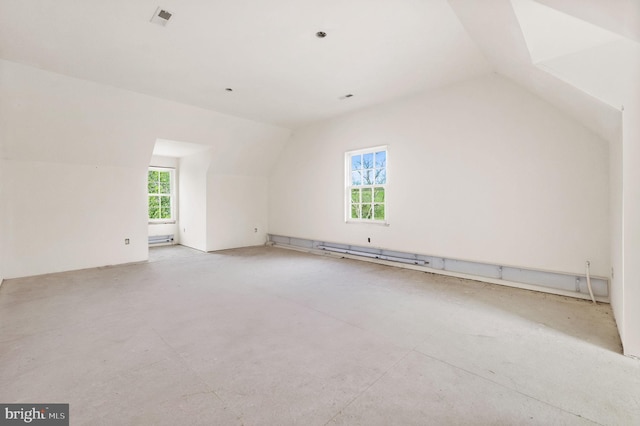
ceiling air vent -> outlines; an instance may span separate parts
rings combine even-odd
[[[169,20],[172,16],[172,13],[159,7],[158,7],[155,12],[151,19],[151,22],[162,26],[166,26]]]

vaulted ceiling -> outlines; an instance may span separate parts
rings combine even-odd
[[[325,0],[321,1],[301,0],[111,0],[107,1],[49,0],[0,0],[0,57],[81,78],[264,122],[293,127],[364,106],[383,102],[392,98],[462,80],[489,70],[489,66],[445,0]],[[149,22],[158,6],[172,13],[167,26],[160,26]],[[323,39],[315,35],[320,31],[327,33]]]
[[[452,84],[491,71],[500,73],[551,102],[608,139],[615,130],[617,100],[584,87],[594,77],[583,78],[575,54],[622,42],[628,50],[605,49],[604,56],[637,55],[640,20],[640,8],[635,0],[353,0],[233,0],[82,0],[0,0],[0,58],[39,68],[245,118],[291,128],[414,93]],[[150,22],[158,7],[173,14],[165,27]],[[624,62],[605,72],[613,74]],[[626,74],[633,78],[633,69]]]

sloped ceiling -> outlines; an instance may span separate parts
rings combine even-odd
[[[261,122],[292,128],[403,96],[443,86],[494,71],[514,81],[563,110],[606,139],[617,137],[624,94],[638,89],[635,80],[640,81],[638,39],[640,32],[640,3],[635,0],[326,0],[320,3],[308,0],[135,0],[87,1],[67,0],[1,0],[0,5],[0,58],[7,60]],[[149,22],[158,6],[173,13],[167,26],[159,26]],[[316,36],[318,30],[327,33],[323,39]]]
[[[563,80],[616,109],[622,109],[624,105],[630,103],[630,95],[638,92],[640,79],[640,44],[632,39],[577,18],[537,2],[529,0],[511,0],[523,32],[533,63],[540,69]]]
[[[135,0],[84,1],[70,0],[1,0],[0,5],[0,58],[241,117],[291,128],[369,105],[462,80],[490,71],[490,67],[445,0],[323,0]],[[149,22],[158,6],[174,14],[165,27]],[[323,39],[315,36],[320,30],[328,34]]]
[[[623,39],[624,37],[616,33],[601,28],[597,26],[531,0],[512,0],[512,5],[520,26],[533,63],[537,63],[561,56],[565,56]]]
[[[470,36],[474,39],[496,71],[506,76],[572,116],[584,125],[609,141],[619,137],[621,112],[627,96],[638,92],[638,82],[640,78],[640,51],[636,42],[631,38],[625,36],[633,26],[619,27],[619,31],[610,31],[532,0],[488,0],[481,2],[470,0],[448,0]],[[601,11],[608,8],[616,9],[608,15],[619,16],[617,6],[626,5],[626,1],[614,1],[606,5],[593,0],[591,4],[597,4]],[[544,3],[561,3],[566,6],[575,4],[567,0],[554,2],[550,0]]]
[[[540,3],[595,25],[599,27],[616,33],[637,42],[640,42],[640,2],[636,0],[535,0]]]

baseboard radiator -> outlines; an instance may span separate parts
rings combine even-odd
[[[148,243],[149,245],[160,244],[165,244],[170,243],[171,245],[174,241],[174,235],[172,234],[170,235],[159,235],[149,236],[148,239]]]
[[[376,248],[333,243],[329,242],[274,235],[269,235],[269,244],[299,250],[315,253],[363,260],[422,271],[447,275],[538,291],[585,299],[590,299],[586,275],[544,271],[510,266],[474,262],[456,259],[394,251]],[[609,303],[609,282],[607,278],[591,276],[591,284],[596,300]]]

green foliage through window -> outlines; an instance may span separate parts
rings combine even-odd
[[[148,172],[148,207],[150,220],[169,220],[173,219],[172,210],[172,171],[166,170],[150,169]]]
[[[368,151],[358,151],[347,154],[349,167],[347,173],[349,197],[349,218],[354,220],[381,221],[386,221],[386,205],[387,163],[387,152],[385,148]]]

